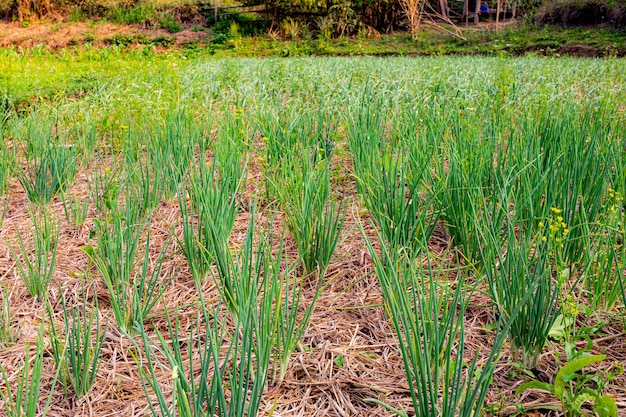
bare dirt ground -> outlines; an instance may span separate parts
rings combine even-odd
[[[70,23],[40,23],[25,27],[16,22],[8,23],[0,21],[0,47],[6,47],[13,46],[27,48],[43,45],[53,49],[57,49],[89,43],[95,46],[103,46],[117,35],[143,35],[150,39],[164,36],[174,39],[176,44],[182,45],[186,42],[209,40],[207,32],[185,29],[178,33],[172,34],[163,29],[147,28],[142,25],[121,25],[109,23],[86,23],[82,22]]]

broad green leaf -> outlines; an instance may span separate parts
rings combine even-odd
[[[602,395],[599,399],[593,409],[594,412],[598,414],[599,417],[618,417],[618,410],[616,404],[615,399],[607,395]]]
[[[554,392],[555,396],[561,400],[563,399],[565,384],[566,375],[567,376],[581,370],[581,369],[594,363],[602,361],[606,359],[606,355],[594,355],[592,356],[584,357],[573,361],[563,366],[558,372],[555,378],[554,387]]]
[[[515,392],[517,396],[520,392],[521,392],[528,389],[537,389],[545,391],[554,394],[554,386],[551,384],[541,382],[537,381],[532,381],[520,385]]]
[[[570,410],[580,410],[583,404],[584,403],[588,401],[590,402],[594,402],[594,395],[591,395],[589,392],[585,391],[575,396],[572,400],[567,406]]]
[[[334,360],[335,365],[339,367],[343,367],[345,363],[345,361],[344,356],[340,354]]]
[[[549,337],[561,341],[565,339],[566,335],[566,329],[573,324],[575,318],[571,317],[564,317],[562,313],[556,318],[552,327],[549,333]]]

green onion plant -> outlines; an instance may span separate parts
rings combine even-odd
[[[114,315],[120,330],[129,333],[137,331],[168,285],[168,280],[161,276],[161,267],[167,251],[169,239],[159,255],[152,261],[150,255],[150,220],[144,216],[142,204],[137,204],[138,199],[132,187],[124,187],[123,202],[117,203],[118,197],[113,198],[116,202],[112,210],[102,215],[96,222],[95,232],[97,243],[95,248],[91,245],[86,247],[85,251],[99,272],[108,290]],[[141,246],[145,247],[143,254],[143,262],[138,262]]]
[[[48,307],[50,318],[50,340],[54,359],[59,370],[59,378],[65,387],[69,384],[78,398],[82,397],[88,393],[96,379],[101,359],[100,355],[102,346],[105,340],[106,328],[101,326],[100,312],[98,311],[97,296],[92,304],[87,300],[85,289],[83,287],[81,300],[75,305],[67,306],[66,297],[61,297],[63,309],[63,329],[57,329],[53,321],[51,308]]]
[[[76,172],[76,155],[73,147],[67,144],[50,143],[35,150],[35,153],[32,159],[27,159],[24,168],[17,168],[16,175],[24,190],[29,201],[35,204],[48,204],[57,193],[64,190],[73,180]]]
[[[465,283],[467,277],[464,270],[456,266],[457,282],[447,281],[442,267],[436,268],[426,248],[423,252],[427,261],[391,247],[385,243],[382,234],[378,231],[378,239],[382,242],[380,254],[362,230],[381,286],[385,308],[398,339],[398,345],[405,367],[413,408],[412,412],[417,416],[479,416],[489,387],[506,334],[506,327],[500,322],[493,346],[486,362],[479,366],[478,356],[466,364],[464,357],[464,317],[472,291],[471,286]],[[376,399],[366,399],[381,405],[400,416],[409,416],[408,411],[397,409]]]
[[[559,240],[559,236],[546,231],[549,227],[544,226],[535,230],[517,230],[516,215],[510,213],[509,202],[511,198],[509,186],[506,182],[485,209],[485,213],[476,223],[483,244],[478,248],[491,295],[501,319],[509,325],[509,339],[514,360],[521,362],[527,370],[535,367],[554,323],[560,312],[560,299],[564,273],[560,266],[558,253],[562,250],[562,244]]]
[[[454,243],[469,261],[474,262],[480,259],[479,250],[481,243],[475,220],[480,214],[486,201],[490,198],[495,180],[498,173],[494,168],[494,160],[497,154],[495,137],[485,137],[474,129],[469,128],[459,120],[454,120],[451,136],[443,145],[444,149],[442,154],[435,156],[436,166],[431,187],[439,192],[435,193],[442,218]]]
[[[125,182],[128,186],[136,188],[133,193],[137,198],[137,203],[139,206],[142,214],[147,216],[160,204],[165,192],[166,185],[165,180],[165,172],[159,164],[144,154],[135,161],[128,161],[126,166],[131,167],[128,172]]]
[[[151,137],[147,150],[147,163],[154,169],[154,174],[161,173],[162,189],[162,195],[164,199],[169,201],[177,195],[180,185],[190,169],[194,155],[194,150],[199,142],[199,133],[183,112],[176,112],[167,115],[163,124],[158,127]]]
[[[198,283],[203,282],[208,273],[219,246],[226,245],[232,231],[237,213],[239,191],[243,188],[244,174],[238,154],[233,154],[229,157],[225,150],[218,160],[210,166],[203,161],[199,161],[192,171],[186,193],[179,191],[179,205],[181,213],[183,228],[182,250],[186,257],[194,280]],[[187,203],[187,194],[191,199]]]
[[[0,138],[3,142],[0,146],[0,197],[4,196],[6,190],[14,168],[14,156],[11,150],[4,144],[4,140],[3,131],[1,126],[0,128]]]
[[[14,248],[9,244],[9,249],[16,261],[17,269],[19,274],[31,295],[42,301],[47,297],[47,289],[54,273],[57,253],[60,228],[57,220],[52,212],[44,208],[40,209],[30,208],[29,213],[33,227],[29,235],[30,244],[24,238],[21,233],[17,230],[19,256]]]
[[[63,209],[67,223],[73,227],[79,228],[84,224],[87,219],[90,205],[90,200],[89,196],[81,198],[74,194],[65,192],[61,200],[63,205]]]
[[[11,313],[10,291],[6,285],[0,285],[1,298],[0,313],[0,348],[4,348],[8,347],[14,343],[18,335],[16,331],[13,317]]]
[[[31,347],[26,345],[26,355],[21,369],[15,374],[10,375],[0,362],[0,372],[2,376],[2,382],[4,386],[0,390],[0,399],[3,404],[7,417],[25,417],[46,416],[52,399],[57,381],[56,374],[49,387],[42,385],[44,354],[43,323],[39,330],[35,350],[35,354],[31,357]],[[47,390],[46,400],[43,406],[39,400],[42,393],[46,393]],[[15,376],[17,380],[15,384],[13,380]]]
[[[300,168],[285,163],[286,171],[292,171],[291,179],[287,173],[283,176],[287,183],[283,187],[280,198],[285,211],[286,221],[289,230],[295,241],[303,268],[303,275],[315,273],[319,280],[323,278],[339,239],[345,216],[342,212],[340,203],[332,201],[330,178],[330,164],[328,160],[323,160],[315,165],[307,155],[300,158],[294,157],[293,161],[299,161]]]
[[[548,112],[541,114],[539,118],[529,118],[521,123],[516,135],[511,136],[511,159],[521,174],[515,185],[515,194],[519,200],[515,211],[519,213],[520,226],[532,229],[540,222],[544,222],[553,208],[561,210],[560,215],[568,230],[568,237],[563,242],[563,261],[575,269],[580,269],[589,263],[592,236],[598,233],[597,221],[601,214],[604,196],[608,183],[611,166],[610,155],[613,147],[606,144],[607,126],[597,121],[604,117],[589,110],[581,113],[569,110],[556,117]]]
[[[247,235],[236,262],[228,246],[217,252],[220,280],[221,298],[228,306],[228,315],[220,308],[221,302],[212,309],[208,307],[200,294],[198,318],[187,342],[187,351],[181,350],[178,319],[168,316],[169,340],[157,330],[158,343],[148,339],[146,332],[141,333],[146,352],[145,359],[147,371],[142,367],[141,376],[148,395],[148,386],[156,396],[158,408],[151,404],[153,415],[172,416],[257,416],[266,384],[274,343],[276,307],[280,290],[278,277],[281,258],[271,254],[268,234],[262,235],[257,246],[253,245],[254,225],[254,215],[252,215]],[[172,394],[170,399],[159,383],[157,369],[168,367],[172,376]],[[167,365],[157,362],[155,352],[161,352],[167,360]],[[193,360],[196,352],[198,359],[197,365]]]

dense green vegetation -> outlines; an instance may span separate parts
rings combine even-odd
[[[288,415],[299,400],[298,386],[308,386],[309,392],[328,382],[312,381],[310,360],[335,372],[362,364],[390,374],[394,362],[405,372],[404,389],[372,388],[377,381],[364,380],[336,387],[356,414],[478,415],[499,412],[521,400],[493,374],[506,366],[517,386],[551,392],[565,414],[616,416],[626,381],[613,343],[623,343],[625,316],[626,64],[618,59],[436,57],[217,59],[175,53],[159,55],[114,47],[52,55],[44,50],[0,51],[0,179],[2,226],[0,230],[0,358],[0,404],[12,415],[41,415],[48,406],[67,416],[88,397],[93,415],[109,412],[162,415]],[[389,336],[355,330],[343,312],[358,311],[366,324],[383,320]],[[332,333],[326,325],[346,334],[340,356],[317,356]],[[550,387],[539,379],[538,366],[557,377]],[[41,375],[42,396],[30,383]],[[365,350],[367,355],[351,351],[352,341]],[[330,401],[322,388],[320,404]],[[540,400],[532,406],[556,407]],[[320,408],[325,415],[341,413]]]
[[[105,22],[126,25],[136,25],[148,29],[162,29],[173,34],[189,28],[196,31],[210,29],[216,43],[223,42],[230,32],[245,36],[269,33],[290,40],[300,40],[313,36],[326,41],[347,36],[361,36],[407,30],[416,39],[426,25],[454,38],[465,39],[465,34],[455,26],[497,21],[501,23],[510,19],[541,25],[556,25],[560,27],[604,27],[624,31],[626,27],[626,0],[487,0],[480,2],[473,0],[456,1],[440,0],[391,0],[383,2],[371,0],[214,0],[13,0],[0,0],[0,19],[17,22],[25,27],[42,22]]]

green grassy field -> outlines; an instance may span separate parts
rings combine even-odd
[[[211,58],[112,47],[50,53],[44,49],[0,50],[0,296],[0,407],[10,416],[58,415],[311,416],[344,415],[506,415],[545,412],[555,415],[623,415],[626,409],[625,330],[626,63],[619,59],[433,57],[429,58]]]

